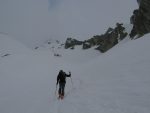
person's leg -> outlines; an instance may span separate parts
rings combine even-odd
[[[63,83],[62,86],[62,94],[60,95],[64,96],[65,92],[65,83]]]
[[[58,93],[60,97],[62,90],[61,92],[62,88],[62,84],[60,82],[59,84],[59,88]]]

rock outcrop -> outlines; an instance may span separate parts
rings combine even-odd
[[[75,39],[69,38],[67,38],[65,45],[65,47],[66,49],[71,48],[71,49],[75,47],[74,46],[78,45],[82,45],[83,50],[84,49],[88,49],[95,46],[96,48],[94,49],[98,50],[103,53],[105,52],[117,44],[119,40],[120,40],[124,39],[127,35],[126,31],[125,33],[125,27],[124,29],[123,24],[121,24],[117,23],[115,28],[114,29],[112,28],[108,28],[108,29],[105,33],[105,34],[93,36],[93,37],[87,40],[83,41],[79,41]]]
[[[145,34],[150,32],[150,0],[137,0],[137,1],[139,5],[139,9],[134,10],[133,14],[130,20],[131,20],[131,24],[133,24],[133,28],[130,34],[130,36],[132,39],[137,35],[139,37],[143,36]]]
[[[67,38],[66,42],[65,43],[65,49],[72,48],[74,48],[75,45],[82,45],[84,43],[81,41],[79,41],[75,39],[71,38]]]

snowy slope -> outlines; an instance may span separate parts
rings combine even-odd
[[[37,47],[38,48],[34,50],[37,51],[50,51],[48,52],[53,53],[54,56],[60,58],[65,61],[70,61],[68,62],[73,63],[75,64],[88,62],[93,59],[94,59],[100,55],[102,54],[97,50],[94,49],[97,47],[93,47],[89,49],[85,50],[82,49],[82,46],[75,46],[74,49],[65,49],[64,44],[63,42],[57,42],[57,40],[51,39],[47,41],[43,44]]]
[[[2,59],[0,63],[0,113],[148,113],[150,110],[150,89],[149,91],[150,83],[150,75],[149,77],[150,69],[150,55],[149,51],[150,45],[150,35],[147,35],[142,38],[122,44],[116,46],[106,53],[87,62],[79,62],[67,60],[68,55],[65,56],[65,61],[63,57],[54,57],[50,51],[35,51],[25,54],[19,54],[11,56],[6,59]],[[67,79],[66,90],[66,96],[64,100],[57,100],[55,93],[56,85],[56,78],[60,68],[67,72],[70,70],[72,73],[72,83],[70,78]],[[72,55],[72,58],[77,56]]]
[[[27,47],[16,40],[15,40],[11,37],[8,35],[4,34],[0,34],[0,57],[2,57],[7,54],[11,55],[12,54],[22,53],[27,52],[29,51],[29,47],[28,49]]]
[[[84,89],[88,96],[82,97],[82,99],[84,98],[88,98],[87,104],[88,100],[93,106],[93,112],[106,113],[148,113],[150,110],[149,105],[150,107],[150,89],[149,91],[150,83],[150,75],[149,77],[150,69],[149,71],[150,65],[150,53],[148,52],[150,47],[149,45],[150,39],[150,35],[148,35],[144,37],[143,38],[120,45],[116,46],[98,59],[92,62],[88,63],[84,69],[81,70],[84,70],[78,73],[81,75],[86,75],[86,79],[83,77],[85,83],[87,88]],[[87,107],[88,108],[91,106]]]

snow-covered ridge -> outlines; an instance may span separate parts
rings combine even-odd
[[[58,40],[53,39],[49,39],[39,46],[35,47],[36,50],[42,49],[43,50],[50,50],[55,53],[57,54],[59,54],[55,52],[61,50],[65,51],[65,49],[69,49],[73,51],[76,51],[76,49],[80,48],[80,49],[83,53],[85,50],[87,51],[92,49],[94,51],[96,50],[100,52],[98,53],[103,53],[107,51],[119,43],[124,43],[128,41],[129,40],[131,40],[129,36],[130,32],[131,32],[132,26],[131,24],[125,24],[125,25],[121,23],[116,23],[116,27],[114,28],[109,27],[107,31],[103,34],[99,35],[96,35],[86,40],[82,41],[77,40],[76,38],[68,37],[65,42],[62,42]]]
[[[50,39],[46,41],[42,44],[44,45],[42,45],[35,47],[35,51],[45,51],[49,52],[55,57],[60,58],[68,62],[68,61],[70,62],[77,63],[81,62],[79,63],[87,62],[99,56],[100,54],[100,52],[96,50],[94,50],[94,48],[89,49],[87,50],[83,50],[81,46],[77,46],[73,49],[65,49],[65,43],[58,40]]]
[[[9,34],[3,34],[5,33],[1,34],[0,35],[0,57],[8,56],[12,54],[24,53],[30,51],[29,48],[28,48],[24,45],[8,35]]]

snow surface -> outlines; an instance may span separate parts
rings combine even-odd
[[[150,75],[149,77],[150,69],[150,53],[148,52],[150,47],[150,35],[147,35],[142,38],[117,45],[106,53],[98,56],[96,52],[92,58],[87,56],[89,55],[80,53],[84,55],[85,61],[83,62],[78,62],[80,59],[79,53],[82,51],[78,48],[78,59],[76,54],[72,55],[73,51],[71,50],[64,51],[67,55],[60,57],[55,57],[51,51],[47,49],[46,50],[30,51],[31,52],[13,54],[8,57],[1,58],[0,61],[0,113],[149,113],[150,109]],[[64,100],[57,100],[57,96],[55,95],[56,85],[56,78],[58,73],[61,68],[68,73],[68,71],[72,71],[72,83],[70,78],[67,79],[66,90],[65,96]],[[4,45],[0,44],[2,49],[7,51],[7,40]],[[25,51],[24,47],[18,46],[16,44],[16,50]],[[0,43],[2,39],[3,41],[3,36],[0,36]]]
[[[19,42],[11,37],[5,34],[1,34],[0,32],[0,56],[2,56],[6,54],[10,54],[11,56],[11,54],[24,53],[29,51],[29,48],[28,48],[24,45]]]

